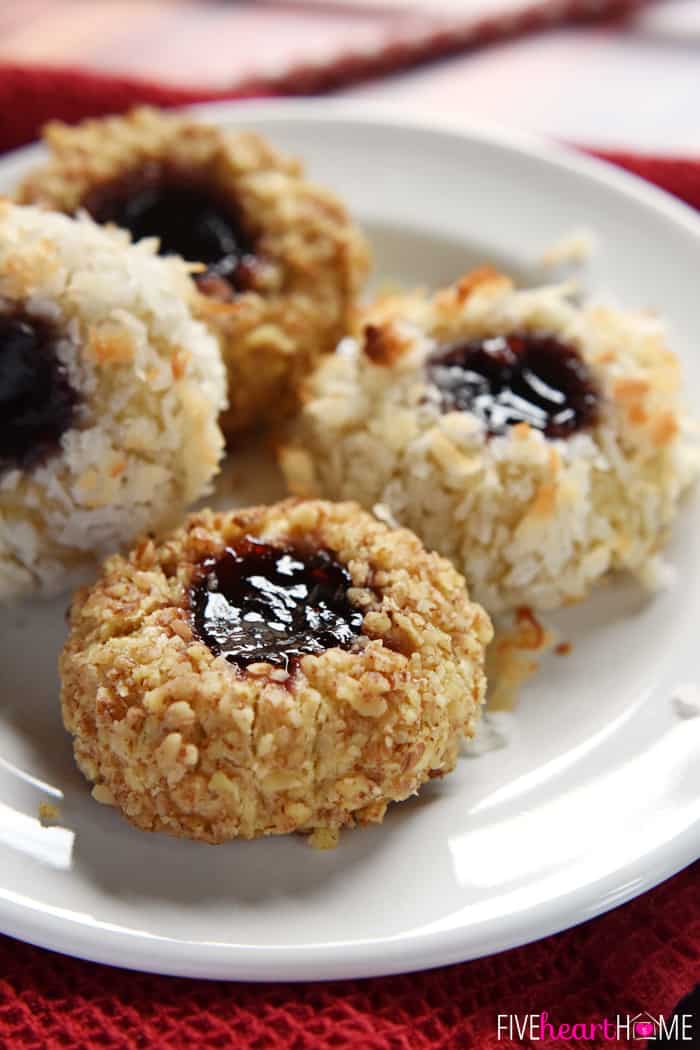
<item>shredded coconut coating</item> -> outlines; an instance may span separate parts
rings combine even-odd
[[[62,435],[58,450],[32,469],[8,469],[0,473],[0,601],[34,593],[54,593],[94,571],[95,559],[132,540],[144,530],[174,523],[186,506],[208,491],[223,450],[223,438],[216,419],[225,402],[225,374],[215,339],[192,316],[189,303],[194,290],[185,265],[180,260],[159,258],[149,244],[132,245],[124,232],[100,228],[92,223],[0,201],[0,314],[22,313],[49,322],[58,332],[57,355],[79,400],[72,426]]]
[[[290,500],[274,505],[224,513],[198,512],[160,545],[145,537],[128,557],[111,556],[98,583],[77,593],[70,613],[70,634],[60,661],[64,723],[74,738],[75,757],[97,800],[115,805],[138,827],[212,842],[294,832],[312,833],[315,846],[333,845],[340,827],[382,820],[389,802],[409,798],[428,779],[453,770],[462,738],[472,735],[484,694],[483,652],[493,633],[485,611],[469,601],[462,579],[445,559],[425,551],[413,533],[387,528],[353,504]],[[215,654],[194,634],[189,592],[203,559],[220,554],[248,534],[274,544],[330,550],[347,569],[353,582],[347,597],[365,612],[361,636],[353,650],[331,648],[318,655],[305,655],[291,673],[262,662],[241,670]]]
[[[280,458],[292,493],[354,499],[368,508],[380,503],[393,520],[416,531],[427,547],[448,556],[465,576],[472,595],[492,613],[527,606],[546,610],[582,599],[594,583],[613,570],[630,570],[646,583],[684,490],[698,474],[698,453],[694,428],[681,407],[679,362],[666,345],[663,326],[655,316],[595,306],[578,307],[571,300],[571,285],[516,291],[510,279],[485,266],[431,297],[422,293],[386,296],[368,307],[357,339],[343,341],[336,355],[323,362],[307,384],[303,412]],[[483,424],[470,412],[442,412],[439,392],[427,379],[425,360],[437,344],[520,331],[547,332],[576,347],[592,372],[602,396],[598,423],[565,439],[551,440],[522,422],[501,436],[488,437]]]
[[[74,127],[52,122],[43,134],[51,155],[44,166],[28,174],[18,190],[18,199],[70,213],[77,211],[91,190],[152,164],[199,179],[231,202],[255,240],[255,252],[265,263],[255,289],[233,295],[223,279],[207,281],[211,294],[198,296],[197,312],[219,338],[229,375],[229,409],[221,421],[225,431],[234,432],[260,422],[276,423],[296,407],[299,384],[323,352],[331,351],[347,329],[355,297],[370,267],[367,242],[350,220],[345,208],[335,196],[305,179],[300,162],[280,155],[256,133],[226,130],[200,123],[192,118],[141,107],[122,117],[88,120]]]

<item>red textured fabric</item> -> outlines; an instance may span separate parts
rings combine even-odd
[[[651,182],[674,195],[696,209],[700,209],[700,155],[685,158],[657,156],[618,151],[587,150],[596,156],[619,166]]]
[[[643,1011],[667,1014],[700,978],[700,867],[699,863],[639,899],[566,933],[496,956],[427,973],[365,981],[304,984],[249,985],[162,978],[79,962],[0,937],[0,1048],[35,1050],[71,1048],[122,1050],[239,1048],[246,1050],[507,1050],[518,1046],[577,1047],[625,1046],[625,1042],[577,1041],[535,1043],[497,1038],[496,1018],[499,1013],[538,1013],[545,1009],[555,1023],[590,1022]],[[32,140],[43,121],[55,116],[66,120],[122,110],[137,101],[165,105],[291,90],[289,85],[249,84],[221,95],[169,88],[124,78],[88,76],[77,71],[0,68],[0,150]],[[605,153],[600,155],[646,178],[700,209],[700,161]],[[325,82],[303,83],[316,89],[342,81],[343,70],[325,72]]]
[[[557,24],[621,19],[653,0],[531,0],[522,10],[512,15],[454,18],[449,21],[427,18],[406,36],[388,37],[384,44],[366,53],[354,50],[350,40],[345,50],[318,63],[297,66],[273,77],[252,77],[220,91],[162,85],[145,79],[94,73],[78,69],[0,64],[0,152],[35,140],[47,119],[69,121],[121,111],[136,103],[170,106],[225,99],[283,95],[299,96],[329,92],[348,85],[383,76],[501,40],[548,28]]]
[[[266,94],[254,84],[239,85],[235,90],[221,94],[193,89],[173,87],[135,78],[89,73],[78,69],[37,66],[26,67],[3,63],[0,67],[0,152],[35,141],[46,121],[54,119],[72,123],[85,118],[121,112],[136,104],[149,104],[157,106],[180,106],[223,98],[234,99]]]

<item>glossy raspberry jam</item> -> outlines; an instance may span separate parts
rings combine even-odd
[[[58,335],[48,323],[19,314],[0,315],[0,472],[15,468],[26,470],[38,465],[60,449],[60,438],[72,425],[78,398],[70,384],[65,366],[59,360],[56,348]]]
[[[114,224],[130,231],[134,240],[150,237],[159,237],[161,255],[177,254],[189,261],[204,263],[207,270],[195,278],[204,284],[203,291],[212,286],[212,278],[223,280],[235,291],[244,291],[249,287],[255,264],[253,246],[233,208],[218,195],[191,179],[174,175],[149,174],[146,170],[98,188],[89,195],[82,204],[97,222]]]
[[[491,436],[501,434],[516,423],[526,423],[551,438],[564,438],[596,422],[599,405],[599,395],[588,367],[576,349],[547,334],[520,333],[441,346],[429,358],[427,364],[428,377],[441,393],[443,411],[468,411],[482,420]]]
[[[291,670],[302,655],[319,653],[333,647],[350,648],[360,635],[363,614],[348,601],[347,592],[352,585],[348,572],[328,550],[316,550],[311,553],[273,546],[259,540],[248,537],[234,549],[228,548],[219,559],[210,559],[203,564],[201,577],[192,589],[191,596],[195,630],[212,652],[241,667],[260,662]]]

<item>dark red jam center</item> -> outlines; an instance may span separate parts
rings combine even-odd
[[[222,557],[204,562],[202,577],[193,589],[191,597],[196,632],[214,654],[224,655],[229,662],[244,667],[257,662],[265,662],[290,670],[302,655],[317,653],[336,647],[347,649],[358,639],[363,620],[363,614],[348,601],[347,592],[352,583],[348,571],[323,549],[311,553],[276,547],[249,537],[234,549],[227,549]]]
[[[77,397],[69,382],[67,373],[56,353],[57,333],[44,321],[13,314],[0,317],[0,472],[15,468],[30,469],[58,451],[61,436],[73,423]]]
[[[239,219],[227,202],[193,180],[144,171],[94,190],[83,202],[85,208],[97,222],[115,224],[130,231],[134,240],[150,237],[159,237],[161,255],[176,254],[189,261],[204,263],[208,269],[197,278],[205,282],[214,278],[224,279],[236,291],[246,290],[256,266],[252,242],[243,229]]]
[[[563,438],[596,422],[599,403],[599,395],[589,369],[576,349],[547,334],[514,334],[441,346],[429,357],[427,365],[429,380],[441,391],[443,411],[469,411],[483,421],[490,435],[503,434],[510,426],[525,422],[552,438]]]

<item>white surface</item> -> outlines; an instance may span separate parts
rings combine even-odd
[[[687,699],[697,681],[697,624],[700,618],[700,503],[687,505],[672,543],[671,558],[681,568],[675,588],[650,599],[625,582],[600,590],[591,602],[558,617],[561,634],[575,643],[571,656],[553,658],[531,683],[497,750],[462,760],[455,774],[426,788],[418,799],[392,808],[383,826],[344,833],[338,850],[317,854],[296,837],[213,847],[141,833],[94,801],[73,765],[68,739],[60,726],[55,668],[66,602],[14,609],[0,616],[0,929],[26,940],[96,960],[173,974],[244,979],[325,978],[369,975],[433,966],[504,949],[582,921],[635,896],[696,858],[700,839],[700,718],[688,716]],[[543,248],[577,225],[595,229],[600,247],[587,279],[630,305],[658,307],[668,316],[696,404],[700,385],[696,308],[700,250],[700,223],[690,212],[639,182],[576,156],[477,132],[449,133],[320,104],[215,109],[221,119],[262,127],[277,144],[307,156],[313,174],[343,193],[373,235],[382,272],[435,285],[477,259],[504,259],[524,273]],[[278,492],[275,476],[250,460],[236,464],[238,498],[270,499]],[[59,803],[58,827],[43,828],[37,818],[41,800]],[[4,161],[0,189],[7,188],[28,159],[26,155]],[[220,502],[229,502],[235,485],[230,471],[220,485]]]
[[[697,101],[700,96],[700,0],[673,0],[651,5],[626,22],[611,26],[572,26],[539,32],[424,66],[415,71],[389,77],[351,89],[344,94],[381,103],[399,103],[435,117],[465,120],[491,120],[510,128],[594,146],[700,155],[700,129]]]
[[[476,16],[480,17],[515,12],[532,7],[533,0],[304,0],[305,6],[318,7],[325,12],[336,9],[367,10],[383,12],[388,11],[401,13],[416,12],[434,17],[447,14],[453,17]],[[298,5],[299,0],[282,0],[282,3],[288,3],[292,6]],[[279,6],[281,0],[269,0],[273,4]]]

